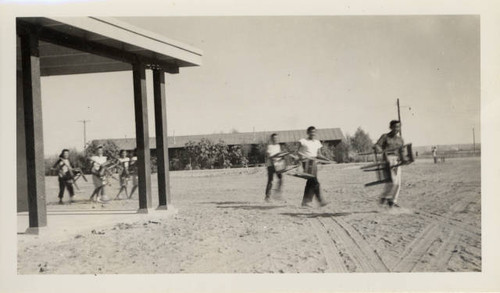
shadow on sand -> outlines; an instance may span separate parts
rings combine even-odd
[[[280,206],[272,205],[236,205],[234,206],[217,206],[217,208],[228,209],[233,209],[252,210],[268,210],[285,207],[287,206],[283,205],[278,205]]]
[[[224,201],[220,202],[201,202],[204,204],[211,204],[220,205],[224,205],[243,204],[251,204],[251,202],[245,201]]]
[[[360,212],[348,212],[328,213],[318,213],[314,212],[306,213],[281,213],[281,215],[294,217],[305,218],[311,218],[332,217],[338,217],[347,216],[353,214],[363,214],[378,213],[378,211],[364,211]]]

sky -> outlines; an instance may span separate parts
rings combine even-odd
[[[168,135],[208,134],[236,130],[241,132],[304,129],[312,125],[321,128],[339,127],[346,134],[352,135],[359,126],[375,140],[388,129],[389,120],[397,119],[396,99],[400,98],[403,136],[406,142],[411,142],[416,146],[442,144],[472,143],[472,129],[475,128],[476,142],[480,142],[480,32],[478,16],[251,16],[229,17],[168,17],[120,18],[120,20],[196,47],[203,50],[203,65],[199,67],[181,68],[179,74],[166,74],[166,83]],[[91,120],[87,125],[87,139],[135,137],[132,72],[118,72],[48,77],[42,77],[42,101],[44,124],[45,153],[51,155],[67,147],[83,149],[83,125],[79,120]],[[150,135],[154,136],[154,118],[152,92],[152,75],[148,72],[148,98]]]

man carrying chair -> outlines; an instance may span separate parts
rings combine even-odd
[[[401,184],[401,164],[398,152],[404,145],[404,141],[400,135],[401,125],[400,121],[396,120],[392,120],[390,123],[390,132],[382,135],[377,142],[374,147],[375,152],[382,153],[382,159],[389,165],[391,180],[385,183],[385,188],[380,198],[380,204],[387,204],[391,207],[399,207],[397,200],[400,192]]]
[[[317,178],[317,163],[318,159],[326,162],[330,161],[322,155],[321,152],[322,145],[320,141],[316,139],[316,129],[314,126],[310,126],[307,130],[307,138],[303,138],[299,140],[300,145],[298,153],[301,161],[304,172],[312,175],[307,181],[302,202],[302,207],[311,207],[314,196],[316,196],[321,206],[329,204],[322,198],[320,184]]]

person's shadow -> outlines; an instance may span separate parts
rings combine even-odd
[[[338,217],[347,216],[353,214],[377,213],[379,212],[377,211],[368,211],[366,212],[347,212],[327,213],[318,213],[314,212],[306,213],[292,213],[294,212],[281,213],[281,215],[294,217],[301,218],[321,218],[334,217]]]
[[[232,209],[251,210],[268,210],[285,207],[285,205],[277,205],[279,206],[273,205],[233,205],[229,206],[217,206],[217,208],[226,209]]]

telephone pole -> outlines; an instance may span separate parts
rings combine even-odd
[[[473,154],[475,154],[475,130],[473,126],[472,130],[473,134]]]
[[[400,108],[399,97],[397,100],[398,119],[400,123],[400,125],[402,125],[401,121]],[[400,130],[400,135],[402,138],[402,130]]]
[[[83,133],[84,141],[83,148],[85,152],[86,149],[86,145],[87,141],[86,134],[86,123],[90,122],[90,120],[80,120],[77,122],[82,122],[83,124]]]

